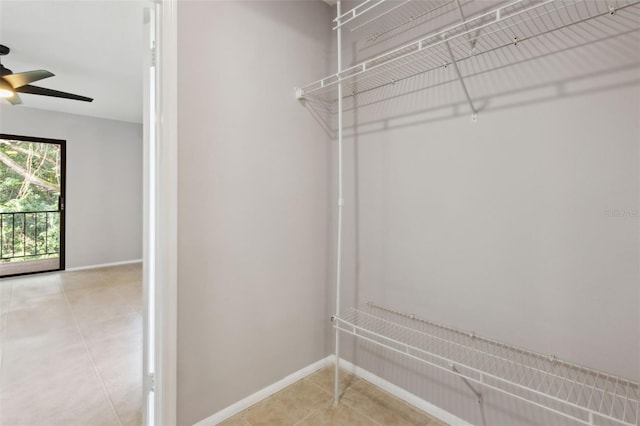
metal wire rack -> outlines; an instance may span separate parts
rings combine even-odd
[[[482,74],[516,64],[621,37],[634,46],[622,52],[640,60],[640,52],[635,47],[640,41],[640,0],[510,0],[492,8],[474,7],[474,0],[367,0],[345,13],[341,13],[341,1],[337,1],[337,17],[334,21],[337,35],[337,73],[296,89],[296,97],[313,103],[322,113],[337,115],[338,167],[337,179],[338,195],[335,315],[332,319],[336,334],[335,347],[336,360],[333,398],[338,402],[339,392],[340,333],[345,333],[455,375],[461,378],[481,403],[482,395],[477,386],[500,392],[583,424],[640,426],[640,385],[635,382],[469,333],[370,303],[362,309],[352,308],[342,315],[341,296],[343,177],[343,116],[346,109],[435,87],[458,82],[475,118],[477,112],[466,82]],[[424,27],[426,34],[409,43],[348,68],[342,68],[342,29],[373,31],[368,42],[383,40],[411,27],[413,31]]]
[[[337,98],[337,85],[342,84],[342,98],[349,98],[361,94],[377,98],[396,95],[406,87],[416,86],[404,84],[407,80],[419,78],[428,73],[440,72],[437,76],[428,77],[429,84],[439,85],[448,82],[460,81],[472,110],[476,111],[471,97],[465,85],[467,77],[531,58],[565,50],[617,35],[640,31],[640,1],[636,0],[516,0],[458,23],[376,57],[355,65],[298,89],[297,96],[312,101],[319,101],[329,112],[335,112],[333,105]],[[389,90],[374,92],[383,87],[397,88],[397,91]],[[442,8],[451,7],[451,2],[445,2]]]
[[[640,384],[635,382],[544,355],[478,336],[474,334],[425,320],[371,303],[360,309],[351,308],[342,316],[333,318],[334,328],[455,375],[463,379],[481,401],[481,393],[473,387],[477,384],[531,403],[565,417],[587,425],[614,424],[633,426],[639,424]]]
[[[365,38],[369,43],[387,39],[399,33],[426,23],[447,14],[452,13],[451,23],[463,14],[463,6],[473,0],[366,0],[334,20],[334,29],[344,27],[352,32],[363,29],[367,34]]]

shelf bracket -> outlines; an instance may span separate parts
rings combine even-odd
[[[455,372],[458,376],[466,385],[476,397],[476,400],[478,404],[482,404],[483,400],[482,395],[479,391],[472,386],[468,380],[461,375],[460,371],[456,368],[454,364],[450,364],[450,366],[451,370]]]
[[[446,38],[446,34],[442,36],[446,41],[446,45],[448,50],[452,65],[461,84],[463,91],[470,106],[472,113],[471,119],[473,123],[477,122],[477,111],[473,104],[473,103],[463,78],[461,74],[456,60],[454,56],[449,42]]]
[[[304,99],[304,89],[295,87],[295,95],[298,100]]]
[[[465,31],[469,29],[468,28],[466,20],[460,0],[455,0],[456,5],[458,10],[461,22]],[[470,45],[471,50],[472,52],[475,47],[475,43],[477,42],[477,37],[474,39],[470,37],[470,34],[467,34],[466,37]]]

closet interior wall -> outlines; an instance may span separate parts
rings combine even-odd
[[[177,399],[178,425],[191,425],[328,356],[331,346],[326,340],[328,276],[329,138],[308,112],[292,99],[294,81],[312,80],[317,73],[329,72],[331,8],[319,1],[179,1],[178,6],[178,206],[178,380]]]
[[[505,57],[483,57],[476,72],[461,65],[467,87],[479,112],[476,124],[459,82],[433,74],[390,84],[345,100],[344,126],[345,184],[342,311],[371,301],[425,318],[634,380],[640,380],[639,210],[640,76],[640,21],[635,30],[615,37],[597,37],[587,43],[571,43],[554,33],[530,42],[516,43],[502,52]],[[568,424],[566,419],[503,395],[484,390],[484,414],[461,379],[430,368],[343,334],[340,353],[349,361],[474,424]],[[420,25],[402,27],[393,35],[372,42],[365,29],[343,32],[343,61],[346,68],[441,27],[436,19],[430,29]],[[535,52],[539,42],[550,49],[517,61],[517,48]],[[336,129],[335,110],[327,114],[327,124]],[[452,64],[443,64],[442,73],[452,77]],[[343,12],[358,3],[343,2]],[[496,2],[477,2],[488,9]]]

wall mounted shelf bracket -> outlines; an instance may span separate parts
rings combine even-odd
[[[461,74],[456,60],[451,48],[449,41],[446,37],[446,32],[441,36],[445,41],[451,62],[456,73],[458,79],[461,85],[466,98],[468,102],[472,112],[471,119],[472,122],[477,122],[477,111],[473,103],[469,93],[467,87]]]
[[[457,374],[458,376],[466,385],[476,397],[476,400],[478,404],[482,404],[483,400],[483,398],[481,392],[476,389],[467,379],[462,376],[460,372],[453,363],[450,366],[451,370]],[[483,376],[481,375],[479,380],[483,381]]]

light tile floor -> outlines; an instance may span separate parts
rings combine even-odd
[[[67,426],[140,425],[142,400],[142,284],[140,263],[82,271],[44,274],[0,280],[0,424],[4,426],[25,425],[63,425]]]
[[[264,425],[277,426],[357,426],[386,425],[401,426],[416,425],[443,426],[443,423],[416,409],[366,381],[342,372],[340,382],[341,396],[339,404],[333,405],[333,367],[327,367],[303,379],[221,423],[220,426],[260,426]]]
[[[138,264],[90,270],[47,274],[0,280],[0,424],[4,426],[51,425],[80,426],[141,425],[142,296],[141,268]],[[365,381],[345,373],[341,374],[341,399],[338,405],[333,404],[333,368],[325,368],[301,380],[222,423],[226,426],[293,425],[307,426],[410,425],[438,426],[444,424]]]

